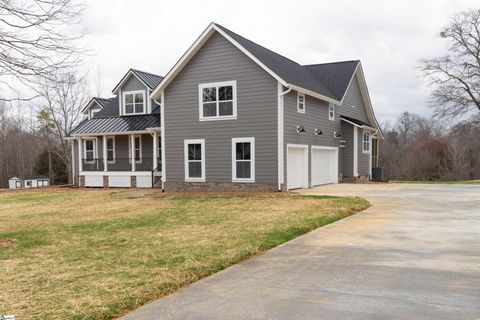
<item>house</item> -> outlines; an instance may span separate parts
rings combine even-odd
[[[22,178],[17,177],[15,176],[10,178],[9,181],[9,189],[29,188],[46,187],[49,185],[49,178],[43,175],[35,175],[33,176],[26,176]]]
[[[73,145],[73,171],[80,186],[141,187],[157,186],[167,191],[249,190],[288,190],[338,182],[347,179],[370,179],[373,166],[378,166],[378,142],[383,136],[374,114],[361,64],[358,60],[310,65],[302,65],[263,47],[213,22],[164,77],[130,69],[113,91],[116,97],[106,100],[94,97],[83,110],[87,118],[70,134]]]

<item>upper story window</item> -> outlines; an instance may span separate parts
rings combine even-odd
[[[363,134],[363,153],[370,153],[371,147],[371,137],[370,132],[366,131],[364,131]]]
[[[328,109],[329,115],[329,120],[334,121],[335,119],[335,105],[330,103],[329,106],[329,111]]]
[[[236,119],[237,115],[236,81],[228,81],[224,82],[199,84],[199,120],[213,120]]]
[[[141,90],[137,91],[128,91],[123,93],[123,110],[125,115],[144,114],[145,112],[145,91]]]
[[[297,111],[300,113],[305,113],[305,95],[303,94],[298,93],[297,96]]]

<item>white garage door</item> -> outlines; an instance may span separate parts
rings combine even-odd
[[[311,169],[311,180],[312,186],[325,184],[336,183],[338,182],[338,148],[318,147],[312,146],[312,150]]]
[[[290,189],[304,188],[308,188],[308,146],[287,146],[287,187],[290,191]]]

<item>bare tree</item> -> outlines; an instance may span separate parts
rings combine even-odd
[[[49,83],[48,79],[37,91],[41,98],[39,104],[37,117],[38,123],[38,132],[42,139],[45,148],[51,152],[55,152],[67,166],[68,170],[71,170],[71,166],[70,143],[64,139],[83,118],[81,111],[88,101],[88,92],[85,78],[77,78],[73,73],[68,73],[56,76]]]
[[[480,10],[469,10],[458,14],[452,18],[449,24],[440,32],[439,36],[448,41],[448,54],[442,57],[422,60],[421,70],[425,78],[427,79],[434,89],[431,98],[431,102],[435,110],[435,114],[441,117],[454,117],[465,114],[475,110],[480,113]]]
[[[24,85],[30,87],[47,80],[51,83],[52,75],[74,69],[80,62],[81,55],[85,52],[85,48],[79,48],[75,43],[82,35],[81,31],[78,35],[69,35],[68,27],[71,31],[71,26],[79,22],[79,18],[84,9],[83,0],[1,0],[0,5],[0,100],[28,100],[36,96],[25,96],[21,94],[22,90],[17,85]]]

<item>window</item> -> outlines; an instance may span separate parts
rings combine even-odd
[[[115,141],[114,137],[107,137],[106,140],[106,149],[107,161],[110,163],[114,163],[115,161]]]
[[[91,163],[95,161],[96,155],[96,147],[95,149],[96,144],[94,139],[85,139],[84,142],[84,158],[86,161]]]
[[[232,138],[232,182],[253,182],[255,179],[255,147],[254,138]]]
[[[134,156],[135,160],[137,163],[141,163],[142,159],[142,137],[139,135],[135,136],[134,137],[134,147],[133,145],[134,151]],[[131,138],[129,138],[129,161],[131,162],[132,151]]]
[[[205,139],[197,139],[195,140],[185,140],[184,146],[185,150],[185,181],[192,181],[205,182]]]
[[[329,115],[329,120],[334,121],[335,119],[335,105],[333,104],[329,104],[329,111],[328,109]]]
[[[15,186],[16,184],[16,188],[21,188],[22,186],[22,182],[20,181],[16,181]]]
[[[300,113],[305,113],[305,95],[298,93],[297,96],[297,111]]]
[[[124,114],[126,115],[139,114],[143,114],[145,109],[145,91],[141,90],[137,91],[124,92],[123,95]]]
[[[237,114],[236,95],[236,81],[227,81],[227,82],[200,84],[199,87],[199,116],[200,120],[213,120],[232,119],[236,119]]]
[[[26,185],[27,187],[31,187],[32,186],[32,182],[33,181],[30,180],[26,181]]]
[[[370,138],[370,132],[364,131],[363,134],[363,153],[370,153],[370,147],[371,143]]]

